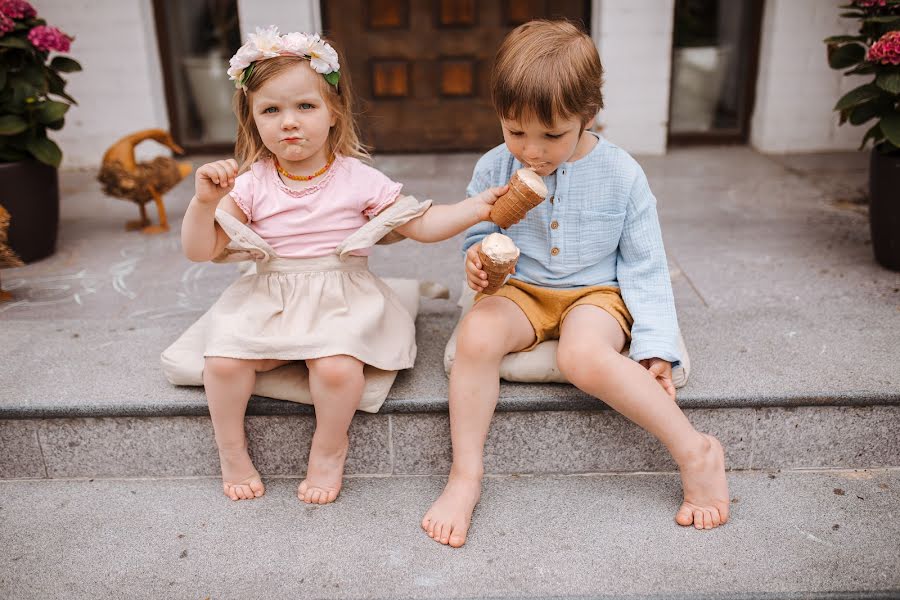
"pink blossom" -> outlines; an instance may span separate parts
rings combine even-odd
[[[70,48],[70,44],[71,38],[57,28],[41,25],[31,29],[27,37],[35,48],[42,51],[49,51],[68,52]]]
[[[13,20],[4,14],[0,12],[0,36],[4,35],[8,32],[14,30],[15,24]]]
[[[16,19],[31,18],[36,16],[36,11],[29,3],[23,0],[0,0],[0,14],[4,15],[12,19]]]
[[[854,3],[856,6],[865,8],[882,7],[886,6],[886,0],[855,0]]]
[[[885,64],[900,65],[900,31],[890,31],[884,35],[870,47],[867,53],[866,60],[870,62]]]

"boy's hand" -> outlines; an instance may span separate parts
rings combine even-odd
[[[660,358],[641,359],[640,364],[648,369],[669,396],[674,401],[676,397],[676,392],[672,380],[672,372],[671,363]]]
[[[238,172],[237,162],[233,159],[226,159],[205,164],[196,170],[195,176],[196,198],[202,204],[216,203],[234,188],[234,182]]]
[[[488,285],[487,275],[482,269],[482,265],[478,253],[481,246],[481,242],[473,245],[467,250],[465,268],[468,283],[471,288],[477,292],[481,292]],[[510,272],[511,275],[515,273],[515,266]]]
[[[508,184],[503,186],[488,188],[477,195],[470,198],[474,201],[476,211],[479,221],[484,221],[489,220],[491,210],[493,205],[499,197],[505,194],[508,190]]]

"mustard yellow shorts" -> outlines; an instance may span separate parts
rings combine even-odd
[[[561,324],[570,311],[577,306],[584,305],[596,306],[604,310],[616,319],[626,336],[626,343],[630,342],[630,330],[633,320],[617,287],[613,286],[592,286],[570,289],[555,289],[528,284],[511,278],[498,291],[491,295],[478,293],[475,298],[475,302],[490,297],[505,297],[514,302],[525,314],[535,331],[536,342],[521,351],[529,351],[545,340],[559,338]]]

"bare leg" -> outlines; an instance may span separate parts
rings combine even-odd
[[[726,522],[728,518],[729,497],[724,467],[724,453],[717,439],[694,429],[684,414],[645,368],[619,353],[624,345],[625,336],[615,319],[600,308],[592,306],[579,306],[572,310],[562,324],[558,358],[559,367],[568,380],[587,393],[599,398],[615,410],[652,434],[667,447],[680,469],[685,499],[676,516],[676,521],[683,526],[692,524],[699,529],[710,529]]]
[[[499,393],[499,365],[504,355],[531,345],[535,338],[534,330],[521,309],[507,298],[498,297],[481,300],[464,319],[459,330],[455,360],[450,375],[449,406],[453,461],[445,489],[425,515],[421,525],[431,538],[443,544],[459,547],[464,544],[474,508],[480,497],[484,446]]]
[[[222,469],[224,494],[233,500],[251,499],[264,495],[264,485],[249,456],[244,424],[246,408],[255,383],[256,373],[271,370],[289,361],[247,360],[219,357],[208,357],[205,361],[203,378]]]
[[[340,492],[344,465],[349,446],[348,431],[352,418],[360,403],[364,386],[363,363],[351,356],[340,355],[306,360],[310,373],[310,389],[316,411],[316,427],[311,446],[306,477],[299,485],[297,494],[299,499],[307,503],[322,504],[333,502]]]

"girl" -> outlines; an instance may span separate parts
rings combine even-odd
[[[362,396],[364,363],[386,370],[412,368],[415,355],[414,323],[392,292],[366,269],[368,249],[356,251],[344,261],[334,253],[339,243],[397,200],[401,186],[359,160],[368,156],[359,140],[351,109],[353,99],[347,73],[341,73],[337,52],[317,35],[298,33],[279,35],[276,27],[257,31],[232,59],[228,74],[236,83],[234,105],[239,127],[234,159],[203,164],[195,173],[196,192],[186,212],[182,232],[183,251],[193,262],[215,259],[231,240],[214,217],[217,209],[247,225],[277,253],[277,258],[258,265],[257,273],[228,288],[211,310],[211,332],[206,341],[203,378],[221,463],[224,493],[233,500],[261,497],[265,488],[248,454],[243,419],[256,374],[295,360],[306,360],[316,419],[306,478],[298,485],[298,498],[308,503],[324,504],[334,501],[340,491],[345,458],[348,450],[348,427]],[[446,239],[487,218],[494,200],[506,190],[499,186],[452,205],[426,207],[395,231],[414,240],[429,242]]]

